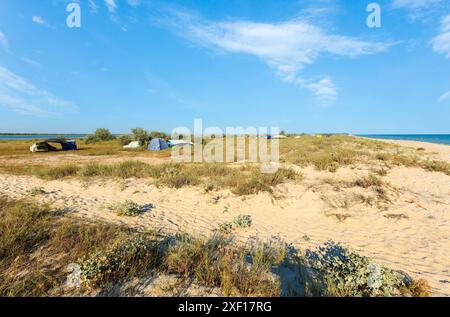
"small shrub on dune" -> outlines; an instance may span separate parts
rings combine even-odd
[[[112,168],[109,166],[105,165],[101,165],[97,163],[89,163],[81,168],[79,171],[79,175],[85,177],[105,176],[109,176],[112,172]]]
[[[423,168],[429,171],[441,172],[446,174],[449,175],[450,175],[450,164],[446,162],[442,161],[438,161],[434,160],[435,161],[429,161],[429,160],[422,163]]]
[[[302,175],[289,168],[279,168],[276,172],[272,173],[261,173],[259,169],[253,167],[250,171],[250,175],[241,174],[234,177],[230,180],[229,184],[233,193],[239,195],[247,195],[256,194],[260,192],[267,192],[271,194],[273,193],[273,187],[283,183],[289,180],[300,180],[302,177]]]
[[[153,171],[153,177],[157,178],[156,184],[161,186],[165,186],[177,189],[186,186],[198,185],[199,181],[197,175],[182,168],[182,166],[177,164],[168,164],[160,167]]]
[[[401,289],[403,291],[403,295],[407,295],[415,297],[430,297],[432,289],[428,281],[422,278],[418,278],[420,279],[415,280],[409,285]]]
[[[142,276],[158,266],[160,258],[158,254],[159,250],[157,240],[154,236],[147,236],[141,235],[127,240],[118,242],[104,250],[100,250],[83,259],[80,264],[81,270],[81,278],[83,283],[88,286],[95,286],[104,285],[112,281],[117,281],[126,278]]]
[[[146,171],[148,167],[148,165],[142,162],[138,161],[129,160],[127,161],[116,164],[112,166],[112,172],[113,176],[114,176],[125,179],[133,177],[140,178],[145,177],[146,175]]]
[[[41,187],[33,187],[29,192],[29,193],[31,196],[35,196],[42,195],[46,193],[44,189]]]
[[[322,282],[325,287],[322,289],[326,292],[322,295],[337,297],[353,296],[358,297],[391,296],[400,295],[400,289],[406,285],[405,276],[399,272],[388,269],[370,261],[370,259],[331,241],[329,241],[319,248],[318,252],[308,255],[313,261],[313,267],[320,271]]]
[[[223,222],[225,223],[220,223],[218,226],[219,231],[224,234],[229,234],[233,232],[234,228],[234,227],[233,223],[229,222]]]
[[[189,170],[199,176],[204,177],[209,177],[228,176],[236,171],[235,170],[235,169],[226,165],[227,164],[217,163],[204,163],[202,164],[194,164],[190,166],[189,165]]]
[[[144,213],[155,207],[151,204],[145,205],[140,205],[132,201],[128,200],[123,203],[118,205],[115,207],[116,213],[120,216],[125,216],[134,217]]]
[[[233,295],[238,296],[280,296],[280,288],[279,281],[271,276],[270,269],[276,263],[271,263],[271,257],[265,257],[258,253],[258,259],[253,260],[253,252],[233,245],[231,239],[219,235],[206,239],[196,239],[189,236],[179,237],[169,248],[167,252],[166,265],[167,272],[179,274],[183,276],[193,278],[202,285],[208,287],[220,287],[223,293],[227,296]]]
[[[375,175],[373,174],[371,174],[368,176],[361,177],[356,180],[355,179],[354,185],[360,187],[364,188],[368,188],[373,186],[380,187],[383,185],[383,181]]]
[[[415,156],[409,156],[398,154],[388,155],[388,161],[393,164],[399,166],[403,166],[410,167],[419,166],[420,164],[420,160]]]
[[[233,222],[236,227],[243,228],[247,228],[251,226],[252,224],[252,219],[250,215],[245,215],[241,214],[235,218]]]
[[[73,176],[76,176],[80,168],[80,167],[76,165],[68,164],[69,165],[65,165],[38,169],[35,171],[36,175],[43,178],[55,180]]]

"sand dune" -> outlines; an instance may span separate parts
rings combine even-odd
[[[206,234],[218,228],[219,223],[231,220],[239,214],[250,214],[254,222],[251,228],[235,232],[242,241],[252,237],[258,237],[263,239],[280,238],[301,248],[314,247],[329,239],[345,244],[389,267],[404,270],[412,275],[428,279],[433,288],[434,295],[450,296],[450,216],[450,177],[442,173],[430,172],[417,168],[398,167],[391,170],[383,179],[389,186],[387,200],[371,205],[360,200],[360,196],[374,196],[373,190],[356,187],[341,187],[334,185],[330,179],[349,181],[360,175],[369,173],[365,165],[352,168],[340,168],[337,173],[318,172],[312,168],[301,169],[306,179],[300,184],[282,184],[276,190],[277,199],[267,193],[250,196],[236,196],[227,191],[205,193],[199,188],[188,187],[180,189],[158,188],[151,184],[151,180],[133,179],[118,181],[97,179],[86,182],[74,179],[59,181],[46,181],[30,176],[0,175],[0,193],[16,198],[29,196],[29,191],[35,187],[43,187],[45,194],[34,197],[66,210],[77,216],[127,224],[131,226],[148,227],[157,227],[164,231],[172,232],[177,230]],[[153,203],[156,208],[137,218],[118,217],[108,207],[128,199],[142,204]]]

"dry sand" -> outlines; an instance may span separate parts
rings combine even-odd
[[[408,147],[413,149],[424,148],[424,154],[431,159],[436,159],[445,161],[450,162],[450,145],[437,144],[425,142],[418,141],[402,140],[395,140],[377,139],[380,141],[391,143],[405,147]]]
[[[352,168],[340,168],[337,173],[318,172],[312,168],[301,169],[305,177],[301,184],[282,184],[276,189],[277,199],[268,194],[261,194],[243,197],[234,195],[227,191],[204,193],[201,188],[190,188],[175,189],[155,187],[150,180],[134,179],[119,181],[97,179],[86,182],[74,179],[59,181],[46,181],[30,176],[0,175],[0,193],[17,198],[28,196],[33,187],[42,187],[46,193],[35,198],[62,208],[76,216],[126,224],[132,226],[157,227],[166,232],[183,231],[200,234],[207,234],[218,228],[219,223],[230,221],[240,214],[250,214],[253,220],[252,228],[235,231],[239,238],[244,240],[254,236],[263,239],[280,238],[302,248],[313,248],[329,239],[340,242],[389,267],[403,270],[416,277],[426,278],[432,286],[434,295],[450,296],[450,177],[442,173],[425,171],[419,168],[395,167],[382,179],[388,184],[387,197],[390,201],[377,201],[376,194],[372,189],[341,186],[333,181],[351,181],[359,176],[368,174],[370,166],[357,166]],[[129,199],[142,204],[153,203],[156,208],[136,218],[116,216],[108,207]],[[434,156],[450,161],[450,147],[418,142],[392,141],[399,144],[415,147],[423,147]],[[373,198],[375,202],[371,205],[360,200],[361,195]]]

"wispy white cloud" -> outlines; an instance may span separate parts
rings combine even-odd
[[[438,102],[441,102],[450,101],[450,91],[447,91],[438,98]]]
[[[88,5],[91,13],[97,13],[99,9],[98,5],[93,1],[95,0],[88,0]]]
[[[0,65],[0,106],[4,106],[18,113],[25,115],[30,115],[42,117],[49,116],[61,115],[68,112],[73,112],[77,110],[77,106],[72,102],[61,99],[49,92],[38,88],[28,81],[5,68]]]
[[[139,6],[142,2],[141,0],[127,0],[127,3],[131,6],[135,7]]]
[[[446,55],[447,58],[450,58],[450,15],[447,15],[442,19],[440,29],[440,33],[432,39],[431,43],[432,43],[433,50],[439,53]]]
[[[110,13],[114,13],[115,12],[117,8],[117,4],[116,4],[115,0],[104,0],[104,2],[107,8]]]
[[[337,89],[331,78],[326,77],[316,82],[310,82],[296,83],[311,90],[317,97],[320,103],[325,105],[328,104],[336,99],[338,94]]]
[[[39,67],[41,66],[40,63],[34,60],[27,57],[23,57],[22,60],[26,63],[30,65],[35,67]]]
[[[1,32],[0,33],[0,46],[3,50],[8,51],[8,46],[9,48],[8,41],[5,34]]]
[[[445,6],[444,2],[449,0],[393,0],[390,6],[394,9],[402,9],[407,10],[410,18],[414,20],[420,18],[428,17],[432,16],[436,13],[439,14],[441,8]]]
[[[305,66],[315,63],[320,56],[333,55],[352,58],[364,55],[380,53],[387,50],[393,43],[375,42],[365,41],[343,35],[331,34],[305,20],[290,20],[277,23],[261,23],[249,21],[214,22],[206,21],[188,13],[176,11],[172,19],[166,17],[163,21],[158,21],[194,43],[210,48],[217,49],[228,52],[249,54],[258,57],[273,69],[278,78],[286,82],[295,84],[309,89],[323,100],[331,100],[336,98],[337,90],[331,79],[328,76],[316,81],[305,80],[299,73]]]
[[[394,0],[392,4],[394,8],[402,8],[415,9],[419,9],[429,7],[435,4],[440,2],[442,0]]]
[[[32,19],[33,22],[41,25],[47,25],[47,21],[43,18],[39,16],[33,16]]]

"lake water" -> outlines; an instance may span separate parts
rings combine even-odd
[[[381,139],[404,140],[418,141],[425,142],[441,144],[450,145],[450,134],[406,134],[408,135],[396,134],[389,135],[387,134],[380,135],[358,135],[361,136],[371,138]]]
[[[44,139],[58,138],[62,137],[68,139],[80,139],[85,137],[86,135],[85,134],[73,135],[63,135],[60,134],[56,135],[0,135],[0,140],[30,140],[41,139],[46,140]]]

